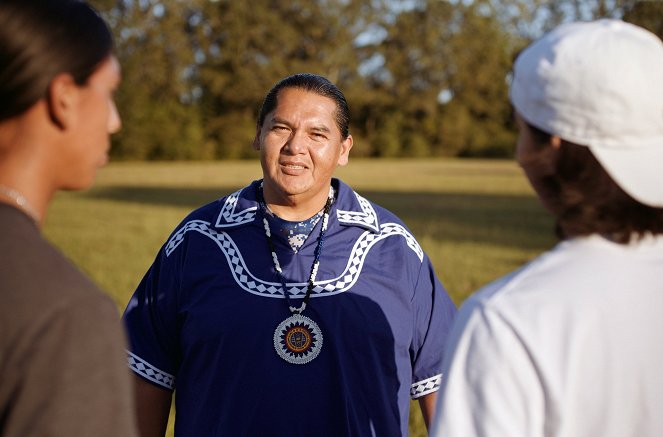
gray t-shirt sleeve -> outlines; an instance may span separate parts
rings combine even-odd
[[[19,340],[24,346],[22,353],[15,357],[14,367],[20,382],[20,392],[13,398],[9,420],[4,425],[3,436],[136,436],[131,379],[127,368],[123,334],[117,310],[112,302],[105,296],[90,293],[89,297],[80,299],[72,305],[66,305],[51,313],[25,335],[32,337]]]

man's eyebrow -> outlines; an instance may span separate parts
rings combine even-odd
[[[310,129],[313,131],[317,131],[326,133],[330,133],[331,131],[329,128],[324,125],[315,125]]]
[[[290,125],[287,121],[278,117],[275,116],[271,118],[271,122],[274,124],[279,124]]]
[[[309,130],[312,131],[326,133],[330,133],[331,131],[332,130],[325,125],[323,124],[317,124],[312,126]],[[290,126],[290,124],[287,120],[280,118],[277,116],[273,116],[271,119],[271,123],[274,124],[282,124],[288,126]]]

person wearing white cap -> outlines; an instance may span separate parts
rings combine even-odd
[[[663,335],[663,44],[656,36],[639,27],[618,20],[603,20],[562,25],[525,49],[516,60],[511,96],[520,133],[517,146],[517,159],[545,207],[555,216],[560,244],[523,267],[479,291],[464,303],[455,322],[443,370],[443,380],[431,436],[476,436],[546,436],[663,437]]]

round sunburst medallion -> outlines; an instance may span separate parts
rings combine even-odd
[[[305,364],[317,357],[320,352],[323,341],[323,337],[319,327],[314,321],[307,317],[299,314],[294,314],[283,321],[276,329],[274,333],[274,346],[278,355],[286,361],[293,364]]]

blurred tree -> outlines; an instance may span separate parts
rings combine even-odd
[[[602,18],[619,18],[641,25],[646,28],[661,36],[660,29],[663,25],[663,2],[659,0],[490,0],[493,10],[504,28],[529,40],[535,39],[563,22],[592,20]]]
[[[271,0],[256,0],[252,2],[239,2],[231,0],[217,0],[204,6],[205,25],[197,28],[207,58],[200,68],[200,84],[203,91],[201,100],[208,135],[220,145],[216,152],[217,157],[232,157],[253,156],[250,145],[255,132],[255,118],[264,95],[280,78],[299,72],[308,72],[322,74],[347,92],[358,84],[359,52],[355,50],[355,39],[378,13],[380,3],[369,4],[358,0],[294,0],[286,2]]]
[[[641,26],[656,34],[659,38],[663,39],[663,1],[657,0],[644,1],[634,1],[624,8],[624,20]]]
[[[379,156],[427,156],[432,155],[511,156],[515,137],[508,100],[508,77],[513,57],[527,43],[561,22],[602,17],[622,17],[662,35],[663,2],[630,0],[369,0],[256,0],[249,2],[226,0],[90,0],[108,20],[116,36],[117,55],[123,67],[123,82],[116,97],[123,121],[123,130],[114,137],[113,156],[129,159],[186,159],[239,158],[256,156],[250,146],[256,131],[255,119],[264,94],[280,78],[300,71],[325,75],[344,91],[350,106],[355,147],[352,155]]]
[[[191,40],[186,24],[186,17],[191,16],[191,1],[181,1],[161,2],[154,0],[133,1],[123,0],[113,2],[97,0],[98,7],[103,10],[115,34],[116,52],[121,64],[123,81],[117,94],[117,102],[123,122],[122,130],[113,137],[112,156],[128,159],[196,159],[212,157],[212,150],[206,145],[199,107],[193,103],[194,79],[192,67],[195,63]]]
[[[476,1],[464,9],[458,30],[450,42],[450,58],[452,74],[450,78],[449,89],[452,98],[444,108],[441,125],[441,135],[445,140],[445,146],[452,154],[464,156],[512,156],[515,137],[511,124],[511,112],[508,97],[508,76],[511,70],[513,51],[517,44],[509,34],[501,27],[489,2]]]
[[[398,141],[398,145],[385,146],[384,135],[373,134],[375,154],[379,156],[397,154],[409,156],[448,155],[481,155],[506,156],[511,154],[514,136],[510,124],[507,77],[510,70],[511,56],[514,44],[510,35],[503,30],[492,11],[490,3],[476,1],[468,5],[430,0],[420,0],[411,3],[412,7],[399,13],[392,22],[385,25],[388,35],[378,48],[384,59],[383,68],[374,73],[373,88],[379,90],[384,97],[373,103],[373,113],[366,116],[378,121],[376,132],[387,127],[379,124],[382,119],[400,125],[388,127]],[[384,115],[398,113],[400,117]]]
[[[377,126],[377,132],[386,128],[393,139],[385,143],[385,133],[367,135],[377,156],[392,156],[396,154],[411,156],[428,156],[433,150],[441,148],[442,141],[436,133],[439,120],[439,94],[448,87],[451,73],[449,66],[449,42],[453,34],[454,7],[447,2],[420,0],[411,4],[412,8],[399,12],[391,21],[384,24],[387,35],[377,49],[384,60],[382,67],[374,73],[373,88],[385,96],[381,99],[374,99],[364,113],[370,121],[384,122]]]
[[[380,157],[393,157],[401,155],[402,132],[401,127],[403,123],[403,113],[398,111],[394,111],[389,113],[381,112],[378,120],[379,128],[377,128],[372,138],[371,145],[373,149],[373,155]]]

